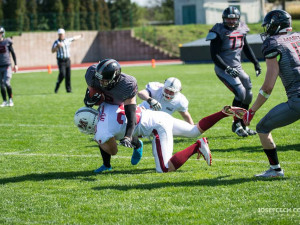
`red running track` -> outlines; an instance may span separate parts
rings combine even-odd
[[[119,62],[122,67],[131,66],[152,66],[152,60],[143,60],[141,61],[119,61]],[[33,72],[42,71],[48,71],[48,65],[44,65],[46,66],[27,67],[20,67],[18,72],[23,73]],[[155,60],[155,66],[158,65],[178,64],[182,64],[183,63],[182,61],[178,59],[173,59],[175,60]],[[99,62],[92,62],[88,63],[76,64],[71,64],[71,68],[74,69],[86,69],[90,66]],[[53,71],[58,69],[57,65],[50,65],[51,70]]]

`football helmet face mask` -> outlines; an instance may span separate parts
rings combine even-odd
[[[0,27],[0,34],[2,34],[3,39],[5,36],[5,30],[1,25]]]
[[[175,98],[175,97],[181,90],[181,83],[179,79],[173,77],[169,77],[171,78],[166,79],[164,83],[163,93],[162,93],[165,100],[170,101]]]
[[[264,29],[264,33],[261,34],[262,41],[263,40],[270,36],[276,35],[280,33],[283,33],[292,31],[292,27],[291,23],[292,23],[290,14],[283,10],[273,10],[266,14],[266,15],[262,24],[262,26]]]
[[[240,12],[236,7],[230,6],[223,11],[222,16],[224,26],[231,30],[234,30],[238,28],[240,20]]]
[[[98,119],[98,111],[92,108],[88,107],[81,107],[81,108],[77,110],[74,116],[74,122],[77,127],[79,130],[81,132],[85,134],[95,134],[95,126],[97,125]]]
[[[116,60],[112,59],[105,59],[101,61],[100,61],[96,68],[96,72],[95,75],[98,80],[99,80],[101,88],[102,87],[108,89],[110,89],[114,87],[118,81],[120,77],[121,71],[121,67],[119,63]]]

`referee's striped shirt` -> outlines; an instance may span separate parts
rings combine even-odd
[[[59,42],[62,42],[63,44],[63,46],[58,48],[57,53],[57,59],[66,59],[70,58],[70,45],[74,40],[74,38],[65,38],[67,39],[61,40],[57,39],[53,44],[52,48],[55,48]]]

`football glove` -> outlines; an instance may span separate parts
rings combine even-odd
[[[238,70],[229,66],[225,69],[225,72],[234,78],[238,77],[239,75],[239,74]]]
[[[96,93],[91,97],[90,96],[89,89],[87,89],[86,94],[84,100],[84,104],[88,107],[93,107],[95,104],[101,100],[102,94]]]
[[[254,65],[256,73],[256,77],[258,77],[261,73],[261,68],[259,63],[258,63]]]
[[[162,107],[160,103],[156,100],[152,98],[149,98],[147,101],[149,105],[150,105],[153,110],[158,111],[162,109]]]
[[[125,137],[120,140],[119,144],[125,147],[132,148],[134,147],[132,143],[131,144],[131,139],[130,138],[125,136]]]
[[[251,109],[246,113],[245,113],[243,117],[243,121],[246,126],[250,125],[250,123],[253,118],[255,114],[255,112]]]

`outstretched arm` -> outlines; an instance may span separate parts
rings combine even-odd
[[[266,102],[270,95],[275,85],[279,72],[279,67],[276,56],[275,58],[267,59],[266,58],[267,70],[265,80],[254,103],[247,113],[244,115],[243,120],[245,124],[245,125],[249,125],[254,116],[256,111],[259,110],[262,105]]]
[[[143,100],[147,100],[151,97],[149,93],[146,89],[142,89],[144,90],[139,91],[137,95],[138,95],[139,98]]]
[[[77,35],[73,37],[73,40],[77,40],[83,37],[83,34],[79,34],[81,35]]]
[[[189,112],[187,111],[185,112],[179,112],[185,121],[193,125],[194,125],[193,119],[192,118]]]
[[[253,111],[257,111],[266,101],[268,97],[268,95],[270,95],[275,85],[279,72],[279,66],[276,58],[272,58],[274,59],[266,59],[267,69],[266,76],[263,84],[260,90],[261,90],[255,102],[252,106],[251,108]]]

